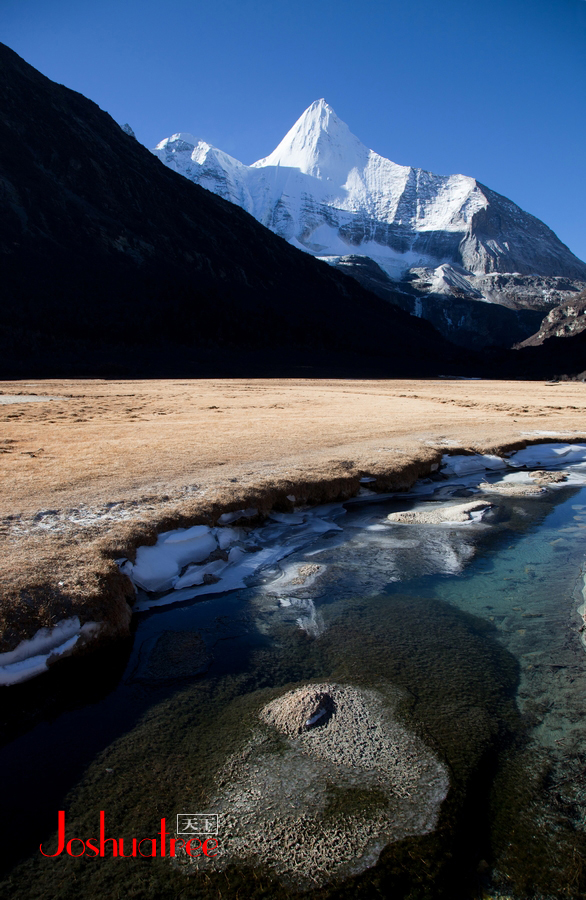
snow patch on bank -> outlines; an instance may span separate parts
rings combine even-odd
[[[454,474],[458,476],[481,472],[488,470],[500,470],[507,468],[507,462],[502,458],[497,456],[486,454],[460,455],[450,455],[444,454],[442,457],[441,472],[445,474]]]
[[[0,405],[36,402],[47,402],[55,400],[69,399],[64,397],[43,395],[44,396],[36,395],[22,395],[0,394]]]
[[[517,452],[508,459],[508,464],[513,467],[550,467],[563,464],[564,465],[586,462],[586,444],[549,443],[533,445]]]
[[[38,630],[33,638],[23,641],[13,650],[0,654],[0,685],[11,685],[23,682],[46,671],[51,663],[71,652],[82,636],[88,638],[96,636],[101,626],[96,622],[87,623],[82,626],[78,617],[73,617],[62,621],[52,628],[45,627]]]
[[[140,611],[201,596],[227,592],[247,587],[250,581],[264,569],[274,566],[280,560],[314,541],[318,535],[343,530],[332,520],[346,512],[341,504],[329,504],[310,510],[293,513],[270,512],[268,524],[256,529],[232,528],[229,523],[258,514],[256,510],[243,510],[221,516],[217,527],[198,526],[161,533],[154,545],[138,547],[134,564],[129,559],[117,560],[121,571],[129,576],[136,588],[141,589],[134,609]]]

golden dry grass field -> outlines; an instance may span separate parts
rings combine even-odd
[[[404,489],[431,470],[445,452],[512,450],[537,441],[586,439],[586,386],[578,382],[547,383],[462,380],[191,380],[119,381],[94,379],[0,382],[0,525],[3,543],[1,570],[0,649],[11,649],[20,638],[73,613],[110,622],[115,633],[125,627],[130,586],[113,561],[116,556],[131,555],[137,544],[154,541],[157,530],[216,520],[221,512],[247,505],[287,508],[287,493],[309,503],[350,496],[358,490],[361,475],[375,475],[377,489]]]

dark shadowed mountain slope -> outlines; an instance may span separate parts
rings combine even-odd
[[[537,332],[516,346],[512,362],[517,372],[530,376],[535,372],[551,377],[570,376],[579,376],[581,380],[586,380],[586,291],[555,307],[544,317]]]
[[[510,352],[503,364],[503,368],[511,372],[515,377],[526,378],[550,378],[577,377],[582,381],[586,381],[586,330],[564,337],[553,335],[548,337],[539,345],[523,345],[518,349],[511,352],[516,355],[512,360]]]
[[[2,273],[0,320],[1,373],[6,376],[76,374],[179,375],[302,373],[297,366],[323,366],[335,373],[424,374],[458,368],[462,355],[427,324],[388,304],[330,266],[298,250],[264,227],[246,212],[168,169],[93,102],[41,75],[8,48],[0,44],[0,246]]]
[[[337,269],[351,275],[364,287],[378,296],[431,323],[445,338],[462,347],[479,349],[494,347],[510,348],[513,344],[522,340],[539,326],[543,313],[532,309],[512,309],[500,304],[474,299],[456,287],[452,288],[448,301],[445,294],[424,293],[406,279],[400,285],[393,281],[378,264],[367,256],[346,255],[333,264]]]

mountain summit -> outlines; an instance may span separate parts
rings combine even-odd
[[[263,224],[299,248],[349,272],[378,293],[401,290],[406,310],[430,319],[453,339],[456,329],[450,304],[458,301],[459,332],[465,343],[487,311],[478,311],[478,300],[533,313],[509,318],[505,331],[515,341],[532,334],[541,315],[586,287],[586,264],[577,258],[544,223],[471,177],[460,174],[445,176],[392,162],[362,144],[323,98],[310,105],[271,154],[248,166],[206,143],[178,133],[160,143],[153,151],[166,165],[247,210]]]
[[[311,104],[297,121],[270,155],[252,164],[254,168],[281,166],[299,169],[304,174],[330,181],[339,186],[345,183],[348,172],[355,168],[363,167],[367,163],[370,151],[351,133],[349,128],[336,114],[323,98]]]

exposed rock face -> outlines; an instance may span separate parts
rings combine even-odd
[[[586,263],[576,258],[545,224],[473,178],[461,175],[439,176],[417,168],[398,165],[367,148],[351,132],[324,100],[313,102],[271,154],[248,167],[193,135],[180,133],[161,141],[153,152],[168,166],[243,208],[294,245],[335,264],[345,259],[345,271],[351,271],[357,256],[372,259],[395,282],[420,296],[434,294],[434,303],[419,309],[425,319],[439,304],[448,334],[458,330],[461,314],[453,310],[454,298],[487,301],[517,309],[548,309],[586,287]],[[521,318],[513,332],[530,334]]]
[[[64,374],[169,375],[251,374],[284,371],[300,374],[299,365],[329,363],[349,372],[354,358],[375,360],[382,374],[441,370],[460,355],[430,327],[365,291],[356,282],[288,244],[241,209],[172,172],[90,100],[42,76],[8,48],[0,44],[0,196],[3,200],[0,227],[3,301],[0,316],[0,365],[4,376]]]
[[[575,336],[583,332],[586,328],[586,290],[576,297],[560,304],[552,309],[542,321],[538,331],[520,344],[520,347],[540,346],[546,340],[553,337],[561,338]]]
[[[524,341],[516,345],[515,350],[517,360],[514,364],[518,371],[530,373],[537,371],[541,373],[547,372],[550,377],[574,376],[582,381],[586,381],[586,290],[572,300],[567,301],[552,309],[542,321],[538,330]]]
[[[522,276],[514,274],[493,273],[475,276],[471,281],[473,286],[491,303],[499,303],[512,309],[526,309],[535,311],[548,310],[554,306],[574,297],[582,290],[582,281],[563,277],[528,275]]]

